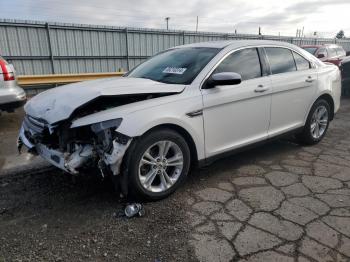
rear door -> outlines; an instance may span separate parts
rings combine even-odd
[[[299,54],[289,49],[280,47],[266,47],[265,49],[271,70],[272,93],[271,112],[271,118],[269,130],[269,136],[275,136],[297,128],[303,126],[305,118],[314,97],[316,91],[317,79],[317,71],[314,69],[309,61]]]

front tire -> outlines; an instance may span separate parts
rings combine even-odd
[[[130,191],[140,197],[150,200],[160,200],[172,194],[182,183],[185,179],[189,171],[190,165],[190,149],[185,139],[180,134],[173,130],[164,128],[164,129],[155,130],[147,133],[139,138],[134,143],[129,149],[127,156],[127,161],[126,166],[128,173]]]
[[[310,111],[305,125],[302,132],[297,135],[298,140],[303,144],[309,145],[313,145],[319,143],[323,138],[325,136],[329,126],[330,118],[331,114],[330,107],[329,103],[324,99],[320,99],[315,102]]]

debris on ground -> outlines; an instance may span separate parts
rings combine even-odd
[[[126,204],[125,208],[122,210],[118,211],[115,215],[117,217],[131,218],[134,217],[143,217],[145,214],[145,210],[142,204],[140,203],[133,203],[129,204]]]

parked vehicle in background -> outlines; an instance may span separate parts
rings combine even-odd
[[[346,52],[341,46],[334,44],[327,44],[323,45],[309,45],[301,46],[301,49],[302,48],[315,56],[323,62],[327,62],[340,66],[341,62],[346,56]]]
[[[23,106],[26,101],[26,95],[23,89],[18,86],[16,81],[15,70],[13,66],[6,61],[0,56],[0,114],[2,110],[3,111],[12,112],[17,108]]]
[[[37,153],[54,165],[67,172],[75,174],[85,169],[99,168],[103,175],[110,175],[134,192],[149,199],[160,199],[169,195],[179,187],[186,177],[192,164],[206,165],[218,158],[241,149],[287,133],[295,132],[301,143],[312,145],[321,141],[326,133],[330,122],[340,107],[341,78],[338,67],[323,63],[307,52],[291,44],[271,41],[237,40],[191,44],[172,48],[152,57],[135,68],[123,77],[83,82],[55,88],[41,93],[30,100],[25,107],[26,115],[21,128],[18,142],[19,150],[23,143],[33,152]]]
[[[340,67],[342,78],[342,93],[345,95],[350,95],[350,57],[347,57],[343,59]]]
[[[327,44],[325,45],[312,45],[300,46],[305,50],[312,54],[324,62],[328,62],[336,65],[340,68],[342,77],[342,92],[346,95],[350,93],[350,56],[349,58],[350,51],[346,52],[341,46],[333,44]]]

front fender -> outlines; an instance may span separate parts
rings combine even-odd
[[[134,112],[126,115],[117,130],[121,133],[131,137],[136,137],[141,136],[149,130],[155,127],[162,125],[169,124],[178,126],[186,130],[192,138],[195,144],[198,156],[198,160],[205,159],[204,142],[203,117],[201,114],[194,117],[187,116],[187,113],[202,109],[201,97],[197,97],[195,98],[187,99],[184,101],[177,101],[173,103],[150,108]]]
[[[203,117],[200,114],[193,117],[188,116],[187,114],[194,111],[202,110],[203,106],[200,91],[196,94],[192,93],[165,97],[163,98],[152,99],[114,108],[87,116],[73,121],[71,128],[75,128],[95,123],[109,120],[119,118],[123,119],[117,131],[130,137],[137,137],[142,135],[149,130],[159,125],[170,124],[176,125],[186,130],[191,136],[195,144],[199,160],[205,159],[204,142]]]

